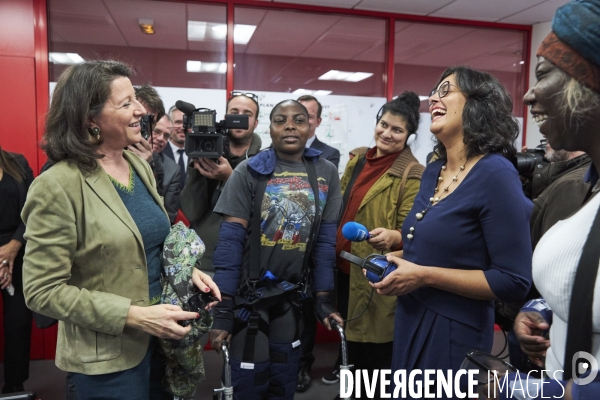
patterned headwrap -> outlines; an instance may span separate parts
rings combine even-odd
[[[537,56],[542,56],[569,75],[596,92],[600,94],[600,0],[574,0],[559,8],[554,17],[552,25],[552,32],[544,39],[537,52]]]

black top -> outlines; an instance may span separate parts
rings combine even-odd
[[[21,223],[19,201],[19,191],[18,182],[10,175],[5,170],[3,176],[0,182],[0,244],[8,243]]]
[[[0,245],[4,245],[13,239],[19,240],[22,244],[26,244],[23,235],[25,231],[25,226],[20,217],[20,213],[24,205],[27,191],[33,179],[33,173],[24,156],[13,153],[5,152],[12,161],[18,163],[24,172],[24,180],[19,182],[5,171],[0,182]]]

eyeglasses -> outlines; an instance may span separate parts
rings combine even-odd
[[[255,93],[236,91],[232,91],[230,94],[230,98],[236,97],[239,96],[244,96],[248,97],[254,101],[258,104],[259,100],[259,99],[258,95],[254,94]]]
[[[447,81],[444,81],[439,87],[438,89],[433,89],[430,93],[429,97],[431,98],[433,96],[437,93],[440,99],[445,97],[451,92],[450,90],[450,86],[457,86],[449,83],[451,82]],[[429,105],[432,105],[431,101],[429,101]]]

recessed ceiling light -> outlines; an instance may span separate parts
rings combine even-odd
[[[85,61],[79,54],[75,53],[71,53],[49,52],[49,61],[55,64],[60,64],[71,65],[81,63]]]
[[[155,33],[154,24],[154,20],[152,19],[139,19],[138,22],[142,33],[146,34],[151,35]]]
[[[357,82],[368,78],[373,75],[373,73],[359,72],[351,72],[334,70],[330,70],[318,78],[320,80],[337,80],[342,81]]]

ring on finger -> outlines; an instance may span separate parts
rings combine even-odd
[[[3,260],[2,263],[2,264],[6,265],[4,264],[8,264],[8,261],[7,260]]]

